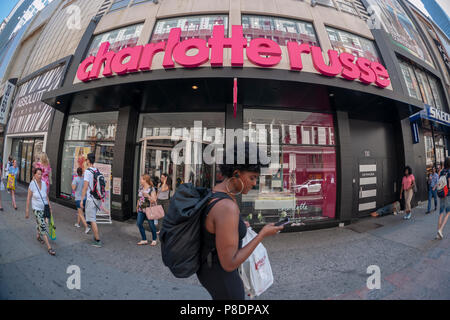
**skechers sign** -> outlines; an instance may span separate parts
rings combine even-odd
[[[154,56],[160,52],[164,52],[164,58],[162,64],[163,68],[168,69],[175,68],[175,63],[187,68],[194,68],[199,67],[209,61],[212,67],[223,67],[223,48],[231,48],[231,67],[244,67],[244,47],[246,52],[247,59],[254,65],[265,68],[277,66],[282,58],[282,51],[279,45],[273,40],[262,38],[252,39],[249,44],[243,33],[243,27],[235,24],[232,28],[232,37],[226,38],[224,34],[224,26],[214,26],[212,36],[209,41],[194,38],[185,40],[180,42],[181,28],[172,28],[167,41],[156,43],[152,43],[142,46],[128,47],[116,52],[109,50],[110,42],[105,42],[101,44],[96,56],[90,56],[81,63],[77,72],[77,76],[81,81],[87,82],[98,78],[103,67],[102,75],[107,77],[151,70]],[[347,53],[339,53],[334,50],[328,50],[329,65],[324,60],[321,48],[304,43],[288,42],[287,49],[289,57],[290,69],[294,71],[299,71],[303,70],[302,54],[311,54],[314,68],[323,75],[333,77],[340,75],[344,78],[351,81],[358,79],[366,85],[374,83],[381,88],[387,87],[390,83],[389,75],[385,67],[379,63]],[[196,55],[186,55],[191,49],[196,49]]]
[[[427,108],[428,118],[435,121],[445,125],[450,126],[450,114],[447,113],[441,110],[427,105]]]

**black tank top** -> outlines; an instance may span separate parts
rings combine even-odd
[[[213,192],[212,198],[213,200],[207,206],[202,217],[202,262],[206,262],[209,253],[212,253],[212,257],[214,261],[218,261],[217,258],[217,253],[215,241],[215,234],[210,233],[206,228],[206,218],[213,207],[218,202],[223,199],[232,199],[227,193],[221,192]],[[247,232],[247,228],[244,222],[240,216],[239,221],[238,229],[239,237],[239,249],[243,248],[242,247],[242,240],[245,236]]]

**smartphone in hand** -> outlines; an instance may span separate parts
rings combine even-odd
[[[276,223],[275,222],[275,226],[283,226],[288,224],[292,222],[290,220],[287,216],[286,218]]]

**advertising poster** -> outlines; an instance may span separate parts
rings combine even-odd
[[[73,176],[74,178],[77,174],[77,170],[80,166],[83,170],[83,174],[87,168],[85,161],[87,159],[87,155],[91,152],[91,148],[89,147],[76,147],[75,150],[74,158],[73,171]]]
[[[376,17],[383,26],[383,27],[392,37],[396,44],[412,53],[414,55],[432,65],[431,58],[419,33],[411,20],[403,8],[397,0],[368,0],[369,6],[376,12]]]
[[[104,214],[110,215],[111,209],[111,165],[107,164],[95,163],[94,166],[101,172],[105,179],[106,185],[105,190],[106,188],[106,197],[104,202],[103,200],[101,207],[100,206],[101,212],[96,213],[99,215],[106,215]]]

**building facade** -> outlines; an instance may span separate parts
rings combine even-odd
[[[229,132],[264,147],[271,160],[270,166],[263,171],[255,189],[239,198],[242,215],[256,227],[288,215],[295,222],[291,230],[328,227],[350,222],[398,199],[404,165],[412,166],[419,188],[414,202],[426,198],[426,171],[430,161],[437,164],[448,154],[447,137],[449,98],[449,83],[442,57],[413,8],[403,0],[321,1],[272,0],[268,1],[240,0],[162,0],[156,1],[134,0],[55,1],[33,20],[10,69],[9,78],[18,78],[11,119],[8,125],[4,153],[13,155],[24,163],[24,182],[36,150],[46,150],[53,167],[51,194],[53,200],[73,206],[71,182],[77,167],[83,167],[87,152],[95,152],[99,169],[106,175],[108,196],[103,208],[116,220],[126,220],[134,215],[139,177],[143,172],[157,177],[168,172],[175,190],[181,183],[191,182],[199,186],[211,187],[222,179],[216,160],[230,143]]]

